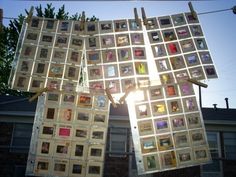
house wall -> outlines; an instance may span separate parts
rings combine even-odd
[[[225,145],[227,140],[224,138],[224,134],[229,133],[231,133],[235,135],[236,138],[236,126],[235,121],[230,122],[226,123],[227,122],[221,120],[222,121],[205,121],[206,132],[210,133],[214,133],[218,135],[218,137],[219,137],[217,146],[219,147],[219,157],[215,157],[213,154],[212,157],[213,163],[221,165],[220,166],[221,170],[219,174],[220,177],[235,177],[236,175],[236,160],[235,158],[231,159],[227,158],[225,153],[226,153]],[[234,153],[236,156],[236,147],[235,145],[236,139],[232,139],[232,146],[234,146],[235,151],[231,153]],[[215,169],[210,169],[213,171],[218,171]],[[211,146],[210,144],[210,148],[211,150]]]
[[[22,152],[16,152],[12,150],[11,144],[13,129],[13,123],[1,122],[0,123],[0,177],[22,177],[23,174],[24,176],[24,167],[25,169],[28,153]],[[18,167],[23,167],[23,171],[21,168]]]
[[[157,173],[153,174],[153,177],[201,177],[200,168],[200,166],[193,166],[195,167],[191,167],[175,170],[173,170],[162,172]]]
[[[6,117],[1,115],[0,118],[0,177],[23,177],[27,159],[27,149],[24,149],[25,152],[20,152],[14,151],[14,147],[12,145],[12,138],[14,130],[15,123],[33,123],[33,117],[16,117],[10,116]],[[132,139],[131,135],[129,121],[128,117],[120,119],[119,117],[113,118],[111,117],[109,124],[110,128],[118,127],[122,127],[128,129],[127,138],[127,147],[126,152],[121,153],[116,155],[110,151],[109,147],[109,143],[110,135],[108,131],[107,141],[107,152],[105,158],[104,177],[135,177],[137,174],[134,172],[136,167],[131,164],[135,164],[134,158],[134,154],[132,148]],[[222,168],[222,173],[221,177],[236,177],[236,160],[231,160],[224,158],[224,148],[222,136],[224,132],[236,132],[236,124],[227,124],[223,123],[219,124],[214,124],[214,122],[210,122],[210,123],[206,121],[206,130],[209,132],[218,132],[221,138],[220,144],[221,148],[221,158],[217,159],[220,161]],[[192,167],[174,170],[146,175],[142,176],[157,177],[182,177],[186,176],[197,177],[206,177],[201,175],[201,169],[199,165]]]
[[[107,137],[107,143],[106,150],[107,152],[105,156],[105,160],[104,177],[129,177],[129,170],[130,158],[132,158],[128,152],[129,152],[130,148],[130,127],[128,119],[128,117],[124,118],[127,120],[122,120],[118,118],[114,119],[111,115],[109,122],[109,127]],[[126,136],[127,141],[126,148],[126,152],[121,152],[119,153],[113,152],[111,148],[110,147],[111,144],[110,139],[110,132],[112,128],[122,128],[127,130],[127,138]]]
[[[27,157],[28,153],[21,153],[11,152],[11,147],[10,149],[13,130],[13,123],[0,122],[0,146],[1,144],[0,153],[0,160],[1,158],[0,165],[0,176],[9,177],[13,177],[15,172],[15,169],[19,166],[24,166],[26,165]],[[132,158],[132,154],[128,153],[129,152],[122,154],[117,155],[110,152],[111,153],[106,153],[105,160],[104,177],[129,177],[129,172],[130,158]],[[173,175],[176,177],[182,177],[188,174],[187,176],[197,177],[201,176],[200,175],[200,168],[198,167],[190,167],[192,168],[187,168],[159,173],[152,174],[153,177],[173,177]],[[123,126],[127,127],[128,124],[123,122],[122,124],[118,124],[119,126],[123,125]],[[129,136],[130,131],[128,134],[127,141],[130,141]],[[111,122],[113,128],[115,126],[114,122]],[[106,147],[108,147],[107,151],[109,152],[109,145]],[[109,132],[108,135],[107,139],[109,140]],[[131,147],[127,147],[128,150]],[[119,155],[123,156],[119,158]],[[195,176],[192,176],[192,174],[195,174]]]
[[[235,177],[236,175],[236,160],[223,160],[223,171],[224,177]]]
[[[104,177],[129,177],[129,156],[119,157],[112,157],[108,155],[110,154],[106,154],[105,160]]]

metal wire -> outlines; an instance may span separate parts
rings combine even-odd
[[[16,20],[20,18],[8,17],[3,17],[3,19],[16,19]]]
[[[230,9],[225,9],[212,11],[199,13],[196,15],[203,15],[208,14],[221,12],[226,11],[232,10],[234,8],[228,8]]]
[[[202,15],[214,13],[222,12],[226,11],[233,10],[233,8],[228,8],[230,9],[225,9],[212,11],[206,12],[197,13],[197,15]],[[8,17],[3,17],[3,19],[18,19],[20,18]]]

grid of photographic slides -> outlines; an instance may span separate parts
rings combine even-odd
[[[166,84],[175,82],[179,82],[188,78],[192,78],[198,80],[202,80],[206,79],[217,78],[217,74],[205,39],[198,19],[193,17],[190,13],[182,13],[178,14],[169,16],[164,16],[156,18],[149,18],[147,23],[151,26],[147,30],[149,40],[151,44],[153,55],[155,59],[156,66],[160,76],[161,83]]]
[[[81,31],[79,21],[65,20],[60,21],[33,17],[28,27],[25,35],[13,81],[13,88],[28,91],[35,91],[40,87],[44,87],[49,85],[58,86],[65,86],[69,84],[77,86],[79,79],[81,59],[84,55],[86,59],[89,87],[93,89],[99,89],[110,88],[111,93],[117,93],[124,92],[126,88],[135,83],[140,84],[148,80],[149,76],[148,61],[146,55],[146,47],[151,47],[156,65],[160,78],[162,84],[177,82],[191,78],[199,80],[217,78],[217,74],[201,27],[198,19],[194,19],[190,13],[182,13],[174,15],[149,18],[146,27],[147,32],[144,31],[142,25],[136,23],[134,19],[125,19],[109,21],[89,22],[85,22],[85,29]],[[149,40],[148,45],[144,39],[144,35],[148,35]]]
[[[25,91],[35,91],[39,89],[47,86],[54,87],[60,89],[65,86],[65,87],[69,86],[74,88],[78,85],[79,79],[83,45],[84,45],[84,39],[78,35],[78,22],[74,21],[64,20],[61,21],[53,19],[48,19],[33,17],[27,27],[25,34],[23,38],[23,43],[20,48],[20,52],[15,70],[12,86],[12,88]],[[72,23],[74,27],[72,30]]]
[[[136,138],[134,143],[136,156],[137,167],[144,173],[150,173],[167,170],[181,168],[188,166],[198,165],[202,163],[207,163],[211,159],[206,138],[205,130],[202,117],[198,107],[192,84],[185,82],[178,84],[172,84],[151,86],[147,89],[142,90],[142,95],[139,96],[141,100],[136,102],[133,105],[128,103],[128,108],[130,112],[130,116],[132,135]]]
[[[93,26],[94,32],[99,35],[90,36],[86,37],[85,44],[86,42],[86,57],[88,74],[89,86],[92,89],[100,89],[109,88],[111,93],[113,94],[125,92],[127,88],[134,84],[141,83],[145,81],[149,80],[149,72],[147,62],[146,51],[144,39],[144,34],[141,25],[137,25],[134,19],[120,19],[122,20],[105,21],[101,21],[96,24],[91,22],[91,24],[86,24]]]
[[[148,78],[148,72],[145,49],[143,37],[143,33],[140,26],[136,25],[135,20],[123,20],[92,22],[86,22],[84,31],[81,31],[79,21],[65,20],[60,21],[56,20],[33,17],[27,28],[23,41],[13,79],[12,88],[27,91],[34,91],[41,87],[50,86],[62,89],[62,87],[67,85],[75,87],[78,85],[80,72],[81,59],[84,55],[87,60],[88,68],[88,79],[90,82],[90,87],[97,89],[107,87],[111,88],[111,93],[119,93],[131,84],[135,82],[135,76],[140,76],[140,80]],[[86,49],[85,55],[84,50],[84,44]]]
[[[30,140],[38,142],[37,146],[34,170],[34,175],[39,176],[49,175],[56,176],[67,176],[74,177],[72,176],[83,177],[87,176],[96,177],[102,177],[103,173],[103,168],[108,121],[109,111],[109,103],[108,99],[105,95],[99,94],[84,93],[74,94],[70,92],[68,93],[50,92],[46,94],[44,106],[42,124],[38,127],[39,131],[39,135],[37,140]]]

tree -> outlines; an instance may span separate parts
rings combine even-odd
[[[24,18],[26,18],[21,14],[20,13],[17,20],[11,20],[8,26],[3,26],[2,30],[0,32],[0,95],[27,95],[29,94],[24,92],[13,90],[11,90],[8,85],[8,82],[11,70],[11,64],[14,58],[17,45],[18,39],[20,33]],[[47,4],[47,6],[43,9],[41,5],[35,7],[36,12],[36,16],[41,17],[50,18],[54,18],[62,20],[66,19],[79,20],[81,19],[81,14],[77,13],[73,15],[69,16],[69,12],[65,12],[65,5],[63,5],[59,8],[57,12],[55,12],[55,7],[52,6],[52,4]],[[86,18],[86,21],[98,21],[99,19],[94,16],[90,18]],[[25,9],[26,15],[30,12],[26,11]]]
[[[18,39],[18,37],[20,33],[24,17],[25,16],[20,15],[17,20],[10,21],[10,23],[8,27],[3,26],[3,28],[1,32],[0,33],[0,78],[0,94],[10,94],[17,95],[21,93],[22,92],[11,90],[9,89],[8,82],[9,77],[11,69],[11,64],[14,58],[15,53]]]
[[[67,20],[69,18],[68,14],[69,16],[69,12],[65,12],[65,7],[64,4],[61,8],[60,7],[56,16],[56,19],[63,20]]]

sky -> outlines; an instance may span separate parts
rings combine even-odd
[[[229,100],[229,108],[236,108],[236,50],[236,31],[235,33],[236,25],[236,15],[231,10],[222,12],[207,14],[198,16],[211,54],[215,64],[218,74],[219,79],[214,79],[203,81],[209,86],[206,88],[202,88],[202,107],[213,107],[213,104],[217,104],[217,108],[226,108],[225,100],[226,96]],[[43,1],[5,0],[0,0],[0,8],[3,8],[3,17],[18,17],[19,13],[25,15],[25,9],[29,10],[31,6],[39,6],[40,4],[45,8],[47,3],[52,3],[56,10],[64,4],[67,12],[71,15],[85,11],[87,17],[91,17],[94,15],[101,20],[108,20],[130,18],[134,18],[133,10],[136,6],[139,16],[141,16],[141,7],[144,7],[147,17],[153,17],[176,14],[189,11],[188,5],[188,1],[171,1],[167,0],[157,1],[99,1]],[[202,0],[198,1],[191,1],[196,12],[199,13],[232,8],[232,7],[236,5],[236,0],[217,0],[205,1]],[[2,20],[6,26],[9,21],[6,19]],[[198,95],[198,88],[195,86],[196,95]]]

